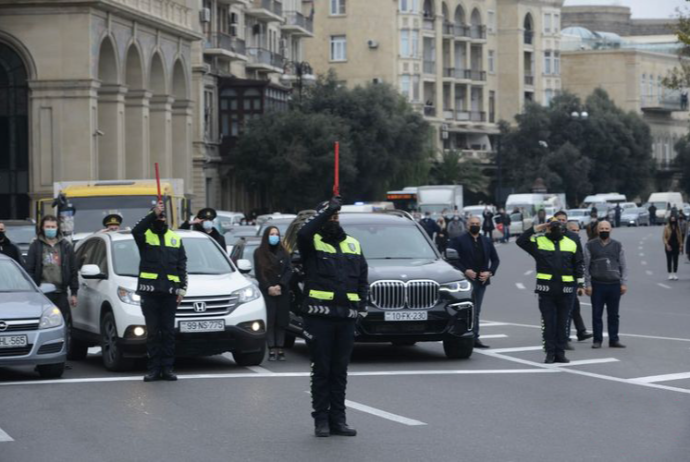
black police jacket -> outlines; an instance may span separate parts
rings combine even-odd
[[[207,233],[204,229],[202,225],[196,224],[192,226],[188,221],[186,221],[178,227],[179,229],[188,230],[192,229],[195,231],[201,232],[207,234],[215,240],[221,247],[226,252],[226,241],[223,235],[214,227],[210,233]]]
[[[301,314],[334,318],[357,318],[358,311],[365,311],[368,294],[368,265],[357,240],[343,233],[336,241],[325,240],[319,233],[322,227],[337,211],[330,208],[323,210],[307,221],[298,233],[297,244],[302,258],[305,277],[304,293],[305,297]]]

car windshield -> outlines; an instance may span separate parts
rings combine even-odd
[[[350,225],[344,224],[343,227],[348,234],[360,241],[365,259],[438,259],[435,252],[420,230],[415,226],[366,225]]]
[[[657,209],[658,210],[664,210],[666,209],[668,204],[665,202],[654,202],[653,204]]]
[[[29,279],[19,268],[13,261],[5,260],[0,261],[0,293],[13,292],[36,292],[35,288]]]
[[[9,239],[15,244],[30,244],[36,236],[36,230],[34,226],[6,226],[6,233]]]
[[[122,228],[133,227],[143,217],[149,212],[151,208],[156,202],[156,196],[109,196],[107,197],[71,198],[69,201],[75,209],[73,219],[74,223],[73,232],[78,233],[94,232],[103,228],[102,220],[108,215],[116,213],[123,217]]]
[[[233,269],[221,250],[209,239],[192,238],[183,240],[187,257],[187,274],[208,275],[218,275],[231,273]],[[114,241],[112,245],[113,255],[113,262],[115,273],[121,276],[128,276],[137,277],[139,272],[139,252],[134,240]]]

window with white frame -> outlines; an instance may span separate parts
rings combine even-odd
[[[421,101],[420,86],[420,75],[414,75],[412,81],[412,100],[416,102],[417,102]]]
[[[495,70],[495,51],[493,50],[489,50],[488,53],[488,72],[493,75],[496,71]]]
[[[560,75],[561,70],[560,67],[560,51],[554,51],[553,64],[553,74],[556,75]]]
[[[554,14],[553,17],[553,32],[555,33],[559,33],[560,31],[560,15],[558,14]]]
[[[417,13],[419,10],[419,0],[399,0],[399,9],[401,12],[412,13]]]
[[[341,15],[345,15],[346,13],[346,0],[330,0],[330,15],[334,16]]]
[[[400,33],[400,53],[401,57],[408,58],[411,56],[410,35],[410,29],[403,29]]]
[[[544,95],[544,106],[548,107],[549,106],[550,106],[552,101],[554,97],[554,91],[551,89],[546,89]]]
[[[347,43],[345,35],[339,35],[337,36],[330,36],[330,61],[347,61]]]
[[[401,93],[408,101],[410,100],[412,95],[411,90],[411,76],[409,75],[402,75],[400,78],[400,89]]]
[[[550,13],[545,13],[544,16],[544,33],[546,34],[550,34],[552,30],[552,14]]]
[[[545,51],[544,54],[544,74],[548,75],[552,74],[552,55],[551,51]]]
[[[496,15],[494,11],[488,11],[487,14],[487,28],[489,33],[495,33],[496,29]]]
[[[414,29],[413,28],[410,32],[411,36],[411,47],[412,57],[415,58],[421,58],[420,46],[419,35],[419,31]]]

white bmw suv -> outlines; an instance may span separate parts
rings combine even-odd
[[[187,253],[188,288],[187,293],[176,314],[176,355],[181,356],[207,356],[231,352],[237,364],[244,366],[259,365],[265,356],[266,312],[264,301],[258,288],[243,275],[216,242],[204,233],[178,230]],[[101,346],[104,366],[110,370],[119,371],[131,368],[135,359],[146,355],[146,327],[140,304],[140,297],[135,293],[140,259],[138,249],[130,232],[108,232],[93,234],[80,241],[76,248],[80,288],[77,307],[73,309],[72,319],[70,359],[84,359],[90,346]],[[243,261],[237,264],[246,272],[251,269],[251,263]]]

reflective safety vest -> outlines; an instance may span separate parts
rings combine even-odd
[[[173,293],[178,289],[182,288],[183,282],[178,270],[178,263],[183,239],[177,234],[169,229],[163,236],[163,243],[159,235],[148,229],[145,233],[144,247],[140,247],[140,265],[138,293],[154,292]]]
[[[362,254],[361,245],[355,238],[348,236],[338,244],[333,245],[325,242],[320,234],[315,234],[313,238],[314,252],[309,254],[304,263],[305,275],[305,287],[304,314],[317,314],[335,317],[343,317],[355,315],[361,304],[362,300],[360,281],[367,274],[366,262]],[[345,316],[340,312],[344,309]]]
[[[531,237],[531,241],[536,243],[538,252],[541,258],[537,262],[537,281],[543,281],[569,283],[575,283],[575,271],[572,263],[573,257],[577,251],[577,243],[572,239],[564,235],[560,241],[555,242],[544,235],[536,235]],[[553,278],[560,275],[560,281]]]

